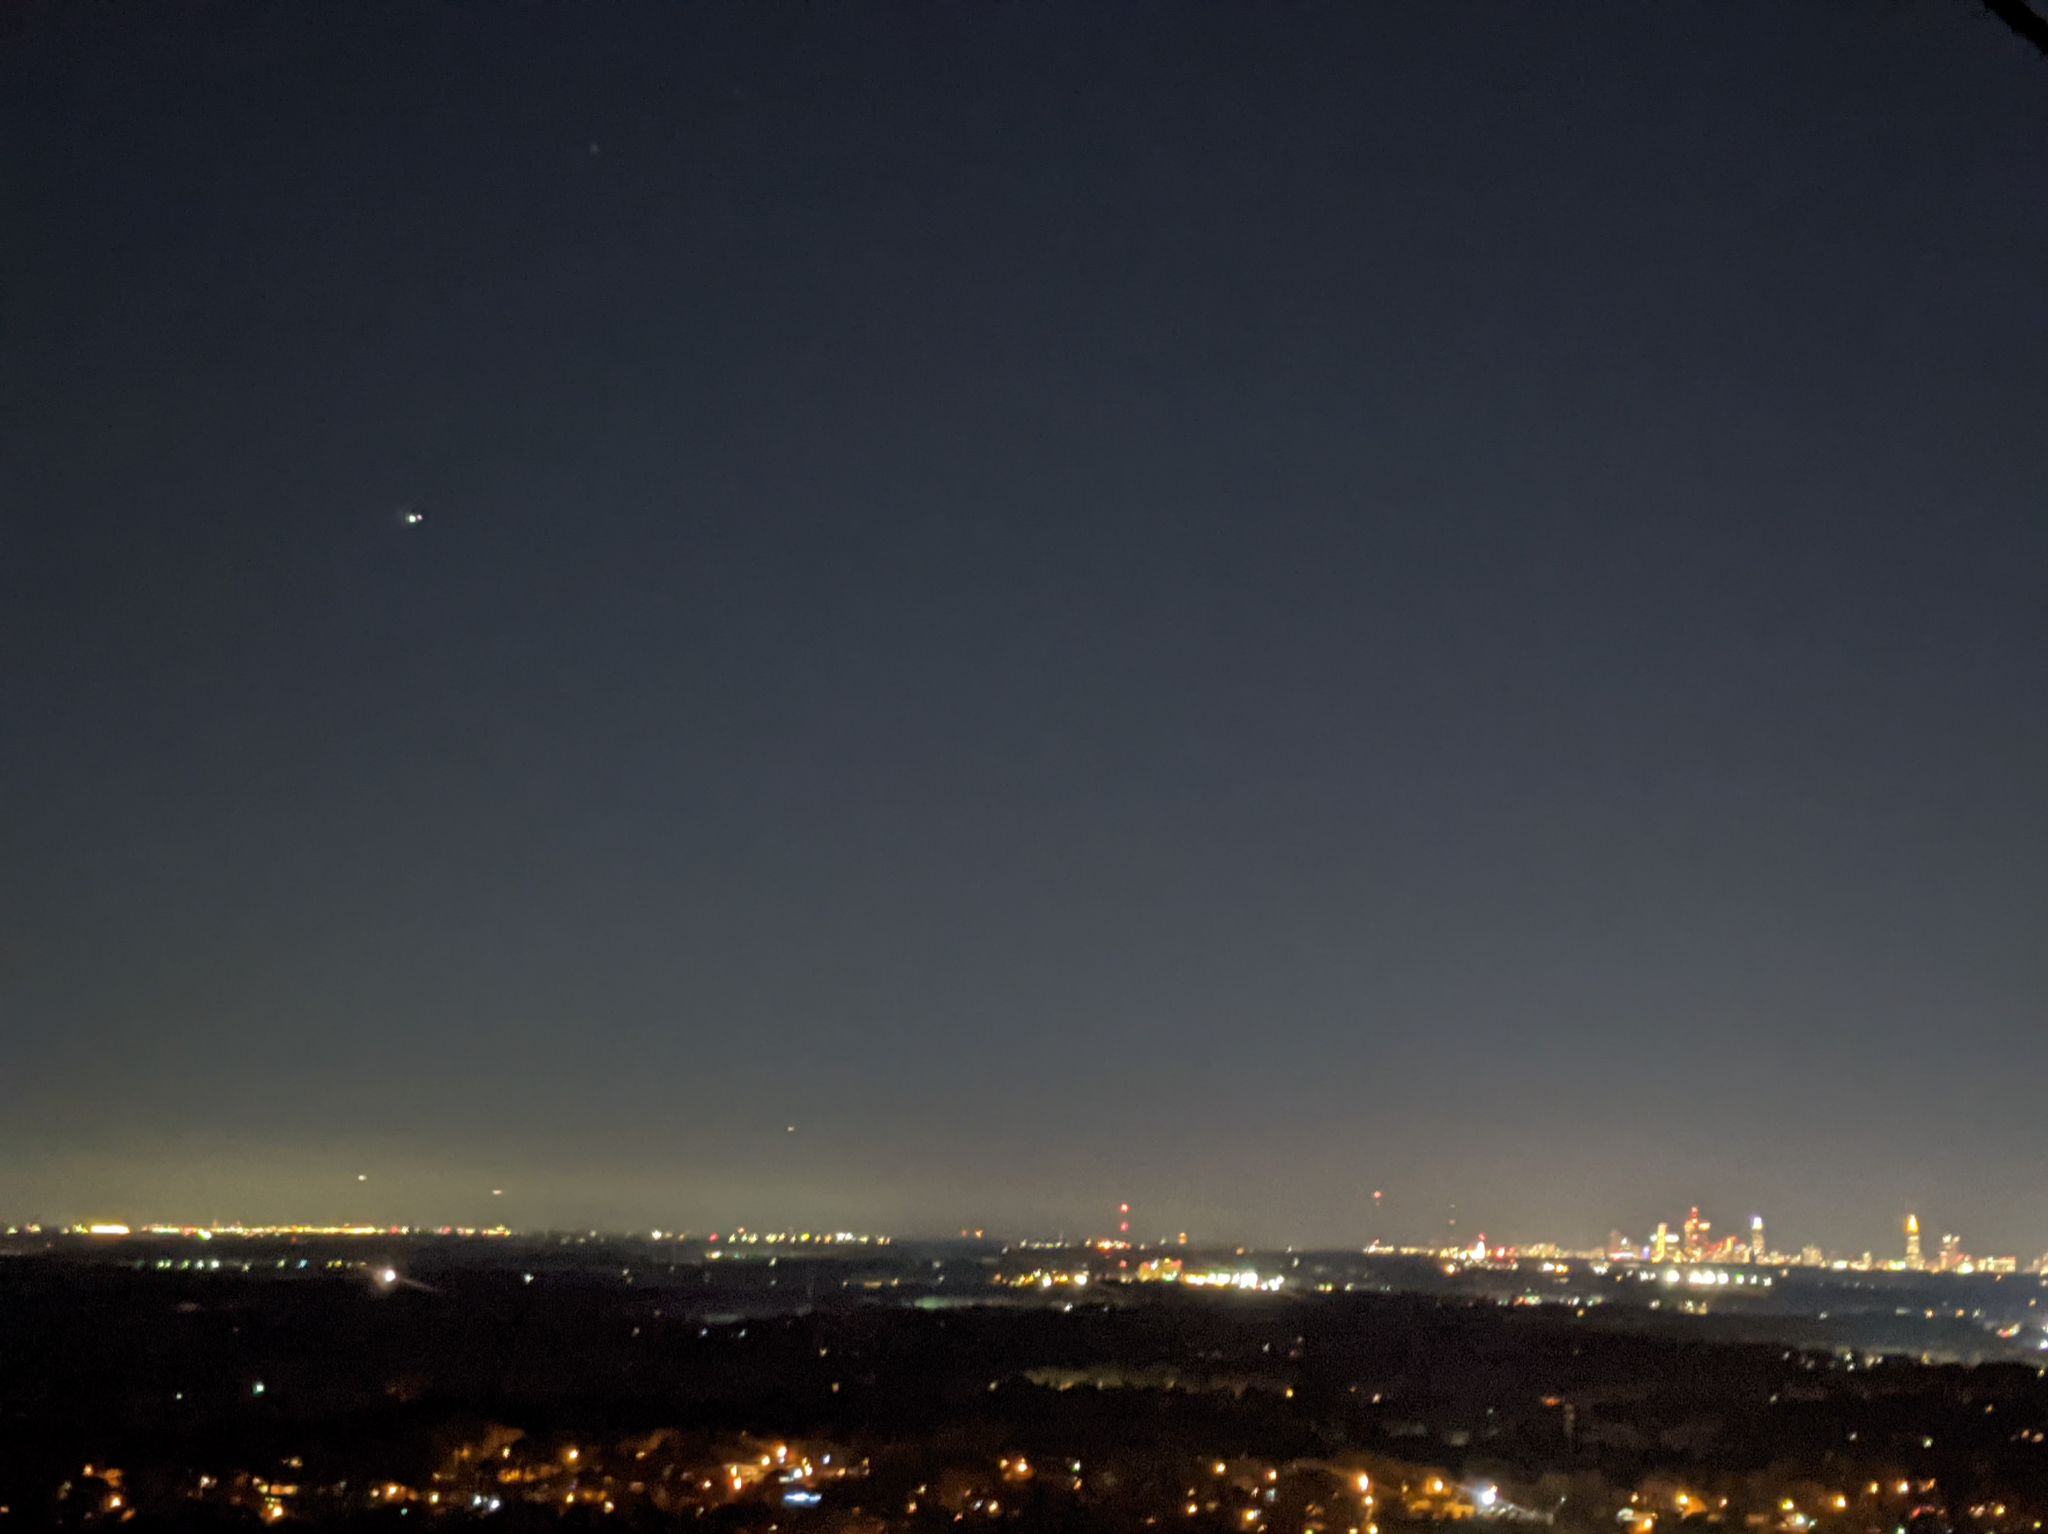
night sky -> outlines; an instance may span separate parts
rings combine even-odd
[[[1774,1244],[1895,1251],[1905,1210],[1981,1252],[2048,1248],[2048,64],[1973,4],[968,4],[25,6],[0,29],[0,806],[0,1216],[1099,1232],[1127,1198],[1139,1233],[1350,1243],[1471,1232],[1588,1243],[1702,1206],[1724,1231],[1764,1213]]]

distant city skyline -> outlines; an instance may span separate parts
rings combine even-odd
[[[448,1233],[493,1235],[555,1232],[626,1233],[717,1241],[770,1231],[802,1232],[806,1242],[972,1238],[999,1241],[1109,1242],[1147,1249],[1238,1245],[1252,1240],[1238,1232],[1147,1229],[1126,1201],[1095,1223],[1034,1229],[982,1224],[951,1229],[928,1227],[862,1232],[829,1220],[809,1225],[764,1225],[747,1219],[598,1225],[576,1220],[520,1225],[505,1222],[503,1203],[494,1206],[500,1218],[477,1220],[352,1218],[325,1220],[144,1217],[131,1210],[103,1209],[96,1215],[32,1221],[0,1209],[0,1234],[59,1233],[102,1235],[300,1231],[316,1234]],[[1762,1215],[1752,1215],[1740,1231],[1708,1240],[1712,1224],[1695,1205],[1677,1228],[1664,1220],[1640,1238],[1615,1227],[1604,1244],[1554,1232],[1533,1234],[1502,1226],[1490,1238],[1483,1229],[1461,1234],[1448,1224],[1438,1237],[1372,1234],[1355,1241],[1260,1240],[1259,1249],[1368,1250],[1376,1246],[1413,1252],[1470,1252],[1473,1256],[1566,1253],[1578,1258],[1626,1258],[1655,1265],[1671,1263],[1812,1264],[1816,1259],[1908,1271],[1993,1271],[1985,1263],[2006,1263],[2005,1272],[2048,1263],[2048,1237],[2035,1248],[1973,1242],[1966,1248],[1959,1233],[1944,1232],[1935,1261],[1923,1260],[1917,1213],[1910,1211],[1897,1223],[1895,1249],[1869,1246],[1844,1248],[1815,1238],[1759,1250],[1755,1239],[1765,1228]]]

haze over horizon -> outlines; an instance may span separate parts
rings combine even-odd
[[[1143,1232],[1334,1246],[1469,1233],[1589,1244],[1703,1207],[1724,1232],[1762,1212],[1777,1243],[1894,1253],[1905,1212],[1983,1252],[2048,1252],[2048,1027],[2048,474],[2048,81],[2039,58],[1968,4],[1570,8],[976,4],[935,7],[29,7],[1,41],[1,602],[8,709],[0,888],[0,1218],[351,1219],[573,1227],[1099,1230],[1127,1198]]]

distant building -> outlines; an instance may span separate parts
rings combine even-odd
[[[1925,1266],[1922,1252],[1917,1214],[1909,1213],[1905,1222],[1905,1267],[1911,1271],[1921,1271]]]
[[[1761,1263],[1767,1261],[1768,1255],[1763,1217],[1759,1214],[1752,1217],[1751,1226],[1750,1253],[1752,1262]]]

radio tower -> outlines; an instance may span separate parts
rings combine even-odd
[[[1119,1207],[1118,1239],[1127,1250],[1130,1245],[1130,1219],[1131,1207],[1128,1202],[1120,1202]],[[1127,1257],[1120,1256],[1118,1265],[1120,1269],[1125,1269],[1129,1266]]]

